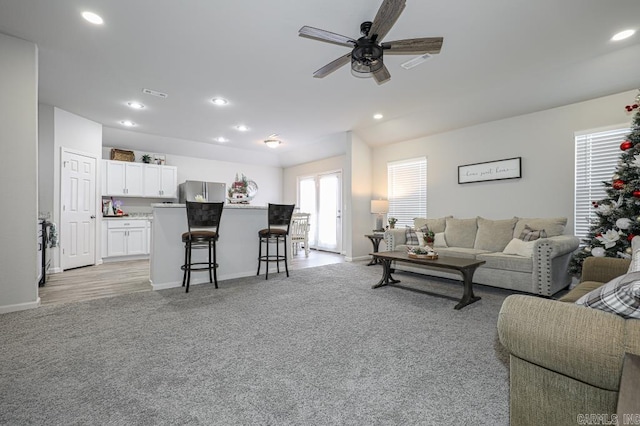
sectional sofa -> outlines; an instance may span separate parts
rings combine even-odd
[[[493,220],[480,217],[460,219],[449,216],[434,219],[422,218],[415,218],[413,229],[418,230],[427,228],[435,233],[434,249],[442,256],[450,256],[482,260],[487,262],[477,269],[473,278],[474,283],[514,290],[545,296],[550,296],[569,286],[571,279],[568,273],[568,264],[572,254],[579,246],[578,238],[564,234],[567,218],[515,218],[500,220]],[[384,238],[386,245],[385,249],[389,251],[404,251],[408,249],[407,241],[408,229],[404,228],[386,230]],[[398,263],[393,267],[397,270],[414,272],[448,278],[460,279],[460,275],[450,270],[432,268],[426,269],[416,265]]]

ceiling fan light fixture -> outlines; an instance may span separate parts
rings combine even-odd
[[[371,40],[364,37],[360,39],[359,38],[357,46],[353,49],[351,56],[351,64],[352,74],[357,77],[365,78],[369,77],[384,66],[383,61],[383,49],[372,40]]]
[[[281,143],[281,141],[277,139],[268,139],[263,142],[265,143],[267,147],[274,149],[278,147]]]

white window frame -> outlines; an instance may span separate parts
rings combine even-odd
[[[396,227],[407,226],[413,226],[413,219],[417,217],[427,217],[427,157],[417,157],[398,161],[388,162],[387,166],[389,211],[387,217],[393,217],[397,219]]]
[[[602,182],[610,182],[618,167],[621,152],[620,145],[627,137],[631,130],[627,124],[612,126],[575,133],[575,155],[574,218],[574,234],[582,241],[587,238],[592,225],[598,221],[592,202],[601,200],[607,197],[606,189]]]

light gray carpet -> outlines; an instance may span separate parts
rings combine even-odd
[[[456,281],[421,278],[411,274],[397,274],[403,287],[369,288],[381,277],[381,268],[352,262],[293,271],[288,279],[284,274],[223,281],[217,291],[212,285],[194,285],[188,295],[179,289],[149,292],[0,315],[0,424],[99,425],[161,424],[378,425],[508,424],[508,361],[496,336],[497,314],[507,291],[477,286],[480,301],[459,311],[453,309],[463,290]]]

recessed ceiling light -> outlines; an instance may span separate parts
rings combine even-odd
[[[103,18],[92,12],[86,11],[82,13],[82,17],[89,22],[96,25],[100,25],[104,23],[104,22]]]
[[[211,102],[214,104],[220,106],[227,105],[229,101],[226,99],[218,97],[216,97],[211,100]]]
[[[267,147],[274,149],[272,148],[277,148],[281,143],[281,141],[276,139],[268,139],[263,142],[266,144]]]
[[[129,120],[123,120],[119,122],[124,126],[129,127],[134,127],[136,124],[133,122]]]
[[[223,137],[217,137],[213,139],[215,140],[214,141],[221,143],[224,143],[229,142],[229,139],[227,139]]]
[[[127,105],[132,108],[135,109],[143,109],[145,106],[141,103],[134,101],[129,101],[131,102],[127,102]]]
[[[379,113],[375,114],[374,114],[373,118],[377,120],[379,120],[383,118],[383,115]]]
[[[242,131],[242,132],[246,131],[250,130],[248,129],[250,128],[245,125],[237,125],[236,128],[238,131]]]
[[[629,29],[624,31],[623,31],[616,34],[610,39],[613,41],[618,41],[623,40],[632,36],[635,32],[635,30]]]

